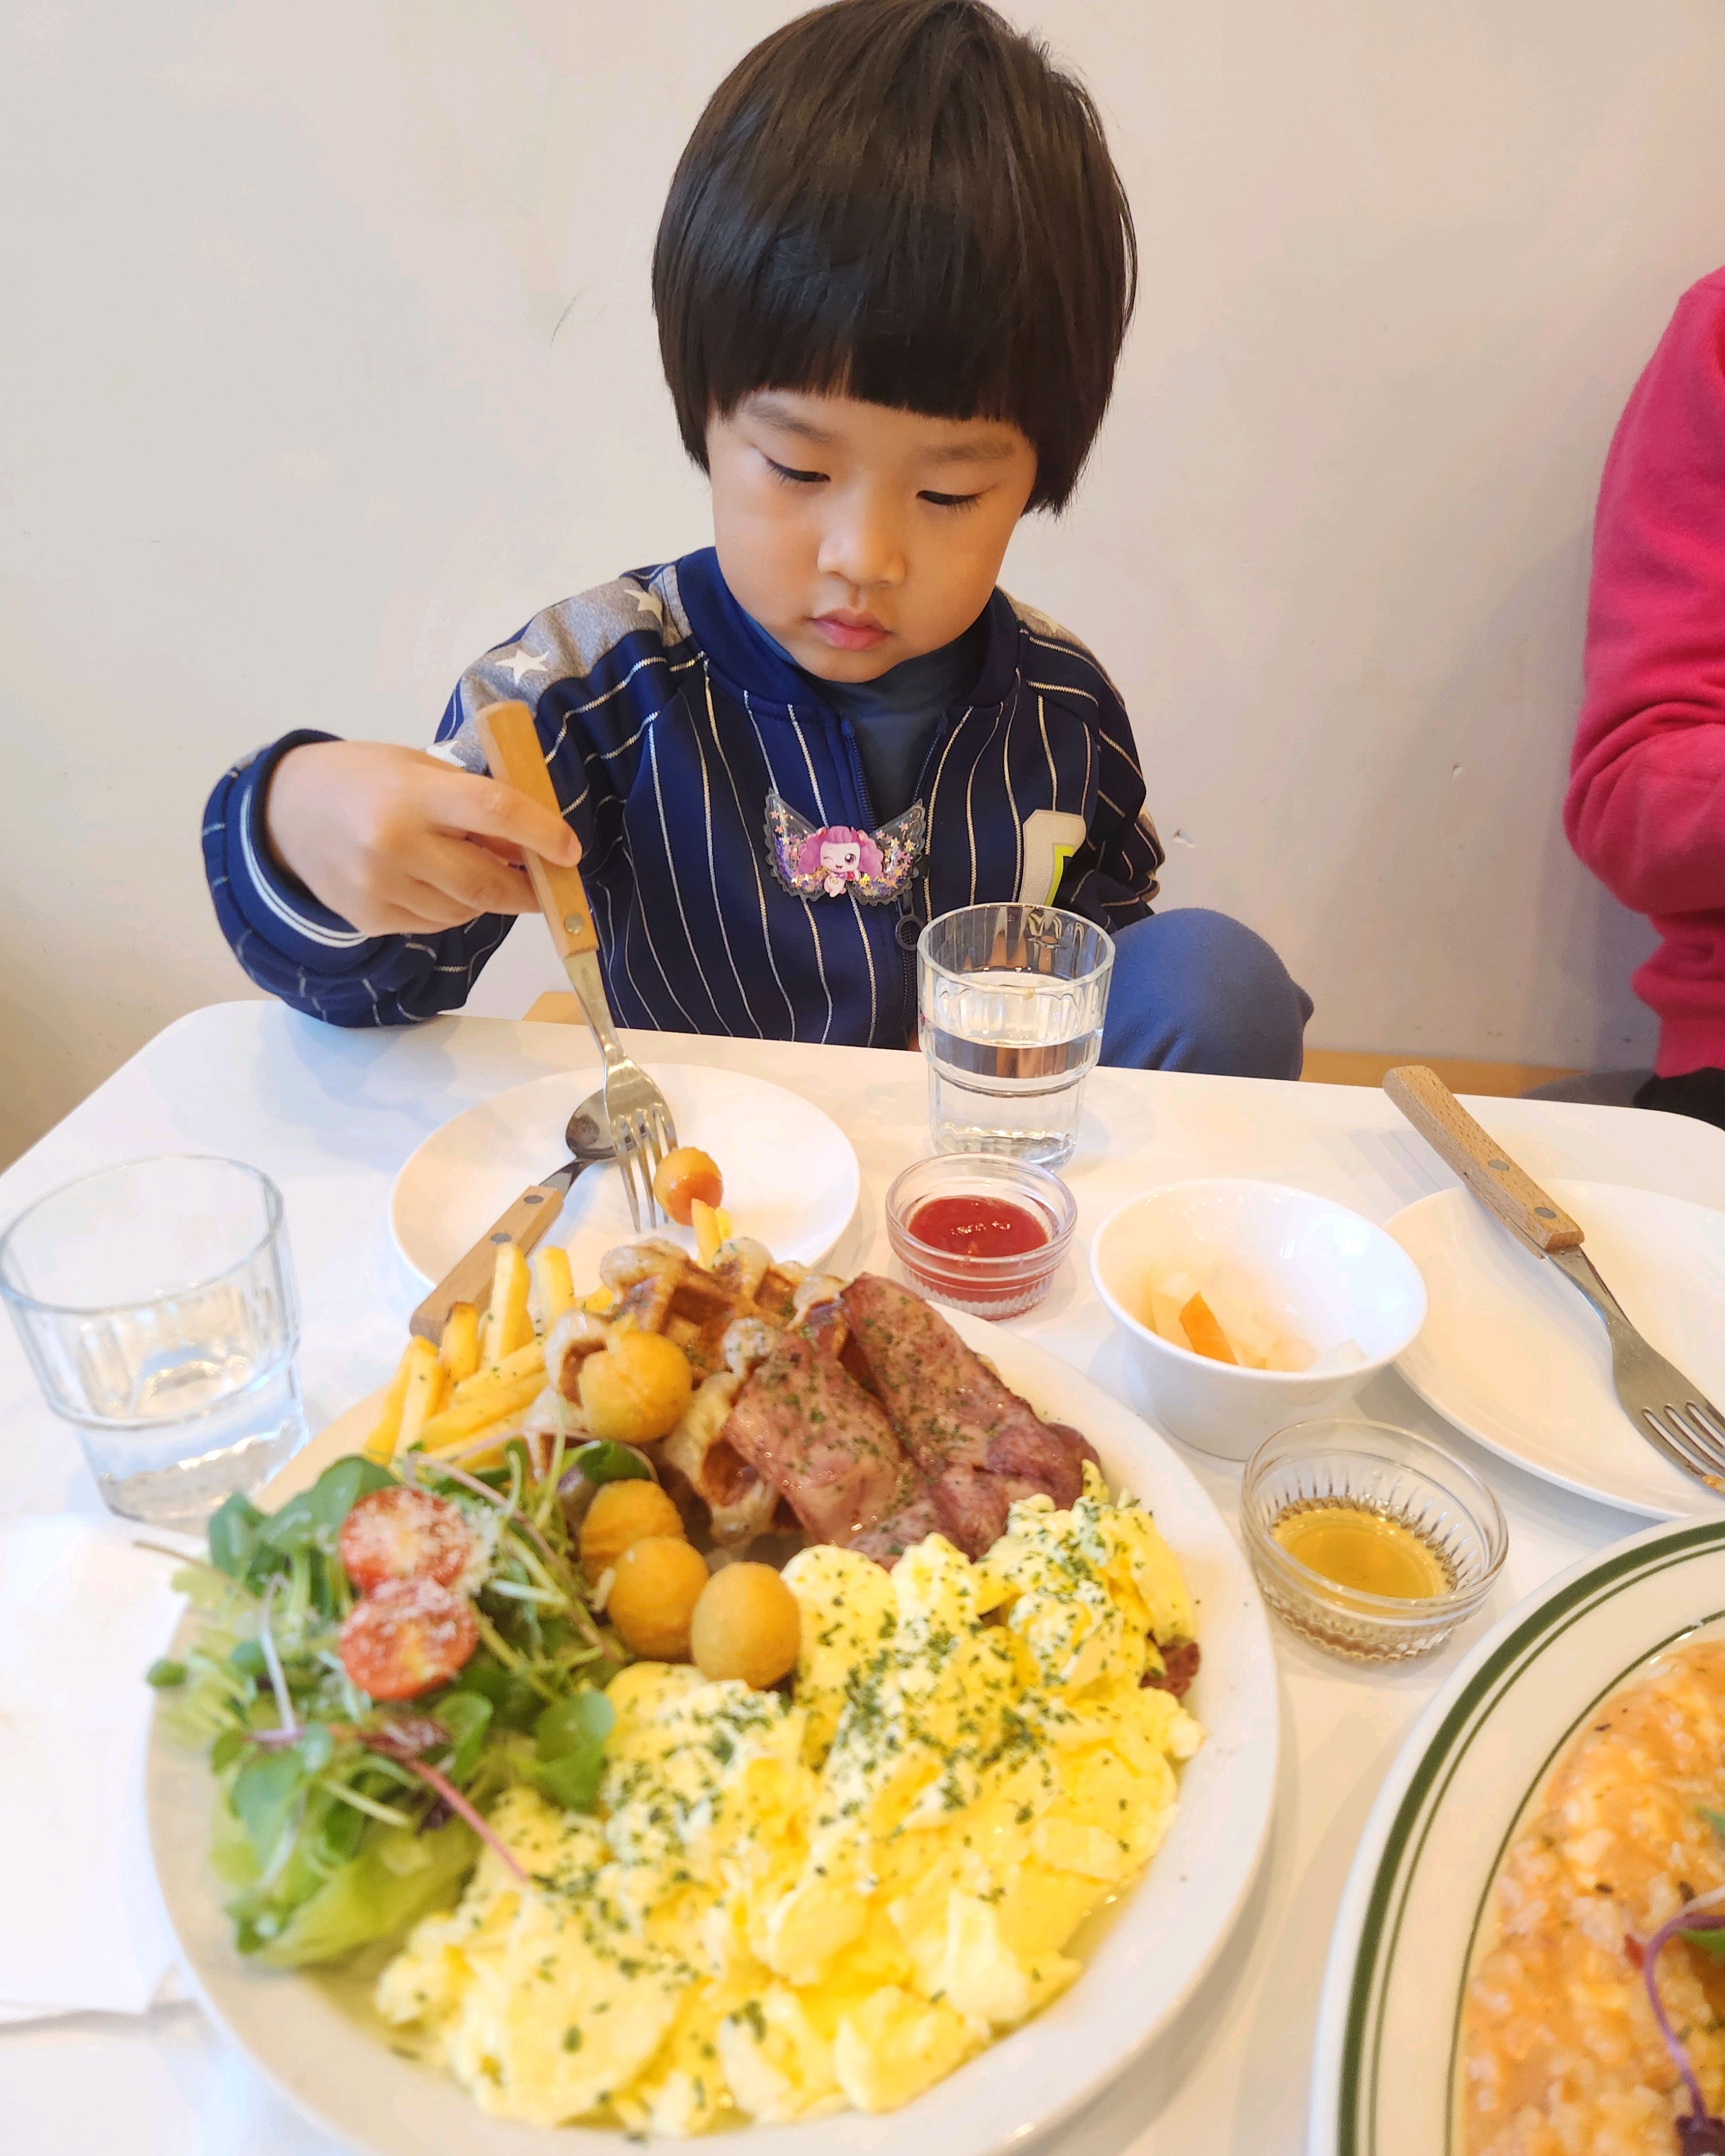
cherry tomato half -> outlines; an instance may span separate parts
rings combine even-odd
[[[447,1588],[454,1585],[473,1553],[472,1536],[458,1507],[445,1499],[403,1485],[375,1490],[357,1500],[341,1527],[337,1546],[349,1579],[357,1593],[367,1595],[388,1580],[429,1578]]]
[[[337,1651],[352,1682],[373,1699],[393,1702],[413,1698],[454,1678],[473,1654],[479,1637],[474,1611],[467,1600],[433,1578],[388,1580],[353,1607],[341,1629]]]

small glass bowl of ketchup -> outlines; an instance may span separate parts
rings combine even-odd
[[[1077,1211],[1071,1194],[1058,1176],[1030,1163],[1004,1155],[966,1153],[935,1155],[901,1173],[887,1192],[886,1211],[890,1245],[911,1285],[930,1296],[975,1315],[998,1319],[1019,1315],[1040,1301],[1070,1249]]]

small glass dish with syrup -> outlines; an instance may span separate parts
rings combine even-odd
[[[1242,1491],[1241,1527],[1247,1553],[1267,1604],[1294,1631],[1334,1652],[1365,1661],[1395,1661],[1434,1650],[1482,1603],[1502,1570],[1508,1530],[1491,1490],[1454,1455],[1407,1430],[1369,1421],[1325,1419],[1294,1425],[1265,1441],[1246,1466]]]
[[[1028,1161],[1004,1155],[957,1153],[932,1156],[903,1171],[889,1188],[885,1204],[889,1243],[910,1284],[927,1296],[977,1316],[999,1320],[1020,1314],[1041,1300],[1070,1250],[1077,1213],[1072,1194],[1057,1175]]]

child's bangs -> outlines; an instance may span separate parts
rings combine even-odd
[[[757,389],[778,389],[838,396],[950,419],[985,418],[1010,422],[1034,443],[1043,439],[1052,416],[1039,408],[1038,393],[1048,381],[1049,357],[1029,291],[1023,290],[1022,249],[993,254],[970,235],[932,232],[927,219],[872,218],[870,239],[860,247],[835,234],[829,249],[814,239],[822,268],[806,268],[808,236],[788,249],[768,246],[753,287],[727,316],[728,329],[708,338],[710,409],[722,417]]]

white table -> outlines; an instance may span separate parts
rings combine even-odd
[[[584,1030],[458,1017],[397,1034],[341,1034],[260,1002],[204,1009],[168,1029],[0,1179],[0,1223],[59,1182],[105,1163],[158,1151],[224,1152],[261,1166],[283,1188],[306,1317],[302,1365],[313,1428],[380,1381],[396,1360],[414,1291],[388,1242],[385,1204],[396,1168],[423,1137],[447,1118],[510,1084],[594,1060]],[[1289,2156],[1303,2147],[1310,2046],[1331,1919],[1359,1831],[1404,1732],[1463,1648],[1393,1673],[1355,1669],[1277,1633],[1286,1733],[1279,1806],[1267,1862],[1236,1933],[1200,1993],[1164,2037],[1057,2140],[1064,2156],[1180,2151],[1183,2156]],[[1090,1233],[1106,1209],[1139,1188],[1187,1176],[1230,1173],[1286,1181],[1343,1200],[1378,1220],[1452,1179],[1375,1091],[1103,1070],[1091,1079],[1080,1149],[1067,1173],[1081,1211],[1076,1255],[1041,1307],[1018,1324],[1111,1390],[1130,1398],[1123,1362],[1084,1268]],[[119,2148],[131,2156],[333,2156],[332,2143],[300,2123],[187,2004],[135,2020],[88,2015],[0,2031],[0,2144],[13,2156],[80,2156]],[[834,1262],[845,1270],[886,1261],[880,1204],[891,1174],[927,1149],[922,1064],[906,1054],[649,1035],[634,1044],[646,1060],[719,1063],[768,1077],[816,1101],[850,1134],[863,1165],[862,1204]],[[1641,1186],[1725,1208],[1725,1134],[1684,1119],[1621,1110],[1494,1099],[1471,1106],[1536,1176],[1580,1176]],[[1511,1526],[1510,1555],[1486,1623],[1562,1567],[1644,1523],[1555,1490],[1469,1447],[1389,1376],[1362,1395],[1362,1410],[1439,1433],[1473,1458],[1499,1493]],[[0,1341],[0,1512],[100,1509],[74,1446],[40,1407],[10,1327]],[[1238,1471],[1188,1455],[1230,1519],[1237,1512]]]

